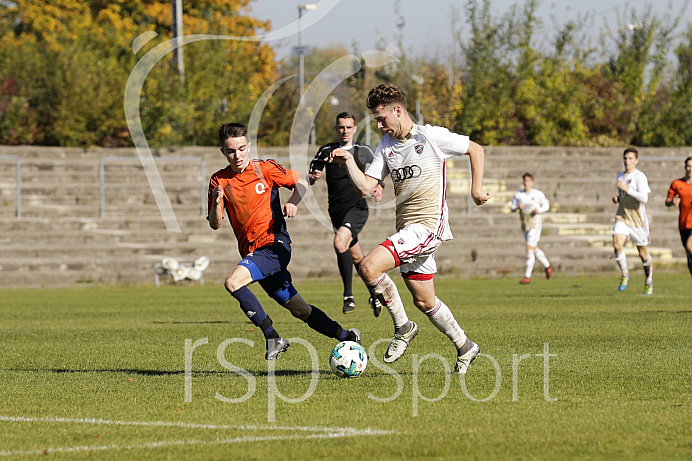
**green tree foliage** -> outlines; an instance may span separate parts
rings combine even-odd
[[[98,145],[130,145],[131,141],[123,114],[123,93],[130,72],[139,58],[154,46],[171,38],[171,2],[147,0],[127,1],[123,0],[18,0],[15,6],[0,9],[0,109],[0,142],[7,144],[34,143],[81,146]],[[187,71],[183,82],[166,58],[159,62],[147,78],[141,101],[142,122],[151,145],[206,144],[215,143],[214,134],[219,124],[230,119],[247,120],[256,99],[275,77],[276,69],[273,52],[268,46],[249,41],[208,40],[190,44],[184,47],[184,60]],[[246,13],[250,0],[207,0],[185,3],[183,19],[185,35],[204,34],[251,36],[259,29],[268,29],[270,25],[251,18]],[[159,35],[135,55],[131,49],[134,38],[147,31],[154,31]]]
[[[665,127],[676,134],[668,136],[669,141],[664,144],[669,146],[680,145],[692,146],[692,24],[688,24],[684,42],[676,49],[676,54],[679,61],[678,69],[671,96],[668,100],[676,103],[667,103],[667,116],[664,124],[658,126],[661,128]]]
[[[451,17],[461,55],[460,65],[453,59],[430,56],[415,58],[402,47],[406,19],[399,14],[397,1],[394,5],[394,23],[396,27],[392,42],[380,48],[398,58],[398,62],[376,69],[366,69],[356,80],[360,85],[344,84],[358,104],[362,104],[369,88],[382,82],[392,82],[407,92],[410,112],[414,115],[418,104],[426,123],[438,124],[468,135],[482,144],[532,145],[620,146],[629,144],[648,145],[689,145],[690,129],[689,104],[678,104],[674,101],[689,101],[690,89],[690,59],[689,43],[678,48],[679,69],[676,73],[669,55],[679,21],[669,14],[660,19],[655,9],[645,5],[641,12],[626,9],[621,16],[616,31],[594,32],[593,17],[586,14],[557,28],[548,46],[537,47],[536,31],[542,29],[542,23],[536,16],[537,0],[527,0],[521,5],[515,5],[504,15],[495,14],[490,0],[467,0],[463,25],[456,11],[452,11]],[[317,121],[318,143],[332,139],[332,108],[322,107]],[[306,63],[307,82],[335,56],[333,50],[317,50],[311,66]]]
[[[665,78],[665,73],[668,68],[667,56],[670,49],[674,30],[678,27],[679,19],[661,19],[653,13],[651,6],[646,6],[641,14],[631,10],[627,21],[620,20],[618,29],[615,35],[616,51],[608,60],[608,65],[604,66],[606,79],[620,87],[621,113],[617,120],[626,121],[626,125],[621,123],[618,129],[619,139],[623,142],[650,146],[653,136],[648,122],[651,118],[652,111],[660,109],[661,97],[667,93]]]
[[[460,130],[487,144],[495,144],[512,143],[518,126],[515,115],[515,105],[512,99],[513,91],[514,68],[512,60],[517,50],[514,45],[517,32],[513,17],[516,10],[516,6],[503,18],[493,18],[490,2],[471,0],[467,6],[467,27],[471,28],[468,42],[462,41],[461,45],[464,58],[465,74],[461,77],[464,88],[462,96],[463,104],[458,108],[459,126]]]
[[[395,0],[391,24],[395,25],[392,44],[380,36],[381,49],[398,59],[381,68],[363,68],[340,85],[322,106],[313,108],[317,144],[334,140],[334,116],[343,109],[354,113],[359,120],[368,115],[363,103],[370,88],[382,82],[392,82],[408,93],[410,113],[416,118],[418,106],[425,123],[440,124],[484,144],[610,146],[671,146],[692,145],[692,25],[679,35],[681,13],[645,4],[637,10],[625,4],[614,30],[594,25],[596,18],[586,14],[555,28],[551,38],[536,15],[538,0],[523,0],[504,14],[497,14],[490,0],[465,0],[463,16],[454,8],[450,15],[455,44],[446,56],[416,56],[404,47],[406,20]],[[97,145],[115,146],[132,144],[123,113],[123,92],[132,68],[149,50],[171,38],[171,3],[163,0],[17,0],[16,5],[0,7],[0,144]],[[298,60],[294,57],[276,63],[272,49],[257,42],[206,40],[184,46],[185,77],[183,81],[165,57],[150,72],[141,95],[142,124],[151,145],[216,144],[214,133],[220,123],[231,120],[247,121],[259,97],[279,79],[298,74]],[[205,0],[184,3],[184,35],[203,34],[250,36],[271,26],[249,16],[250,0]],[[258,137],[262,145],[287,145],[300,93],[295,76],[278,87],[263,112]],[[341,45],[315,49],[305,60],[305,80],[308,85],[327,65],[348,54],[360,55],[355,43],[351,52]],[[135,54],[131,51],[133,40],[145,32],[157,34]]]
[[[676,48],[675,52],[678,62],[677,71],[671,81],[666,83],[653,95],[648,99],[640,117],[637,142],[643,145],[668,146],[692,146],[692,24],[689,24],[683,42]]]
[[[662,130],[677,132],[684,115],[673,117],[672,112],[681,112],[673,97],[685,98],[684,88],[689,86],[690,75],[680,71],[673,81],[669,76],[672,67],[669,54],[679,23],[679,17],[668,13],[661,19],[649,5],[640,12],[625,9],[616,31],[603,34],[599,50],[592,45],[586,31],[591,31],[588,16],[569,22],[559,29],[550,51],[538,51],[533,41],[533,31],[540,25],[535,16],[535,0],[527,0],[522,9],[515,7],[504,17],[493,17],[490,0],[469,0],[467,4],[467,25],[472,31],[459,38],[465,62],[465,73],[460,77],[465,86],[457,112],[462,131],[487,144],[584,145],[618,145],[634,143],[642,145],[673,145],[683,143],[682,138],[663,134]],[[685,46],[677,49],[681,68],[685,65]],[[612,37],[614,45],[607,43],[605,37]]]

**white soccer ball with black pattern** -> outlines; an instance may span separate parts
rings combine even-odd
[[[341,377],[348,378],[357,377],[361,375],[367,366],[368,359],[365,349],[358,343],[351,341],[344,341],[339,343],[332,349],[329,362],[330,366],[334,373]]]

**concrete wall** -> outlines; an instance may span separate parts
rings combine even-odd
[[[44,286],[107,282],[154,283],[153,265],[166,256],[189,262],[205,254],[212,262],[204,275],[207,283],[220,283],[240,259],[230,225],[215,232],[208,227],[202,207],[203,191],[211,174],[227,165],[216,147],[190,147],[153,150],[165,191],[182,232],[167,231],[151,188],[134,149],[90,149],[23,146],[0,146],[0,156],[17,156],[21,162],[21,217],[17,217],[15,160],[0,157],[0,286]],[[517,216],[507,213],[506,203],[521,186],[521,175],[528,170],[536,176],[536,185],[552,202],[551,214],[547,214],[541,245],[560,274],[616,270],[611,257],[610,228],[616,208],[609,199],[615,192],[615,176],[622,168],[622,148],[569,148],[489,147],[486,151],[486,187],[493,199],[483,207],[472,206],[467,214],[467,166],[465,161],[450,161],[448,199],[454,240],[444,243],[437,257],[441,274],[476,276],[503,274],[518,276],[524,271],[524,247]],[[677,209],[667,209],[663,204],[670,182],[683,174],[682,159],[692,154],[692,149],[641,149],[640,169],[647,174],[652,190],[647,208],[652,224],[652,247],[657,267],[681,268],[684,255],[677,231]],[[338,276],[330,228],[325,225],[327,210],[325,181],[319,181],[299,209],[299,216],[288,224],[295,248],[290,268],[295,279]],[[390,186],[381,205],[371,201],[371,217],[360,238],[365,251],[370,249],[394,232],[393,199]],[[315,148],[291,162],[286,148],[259,149],[260,158],[275,158],[304,175]],[[105,162],[102,203],[100,173],[102,158],[129,157],[131,161]],[[195,159],[189,162],[178,161],[181,156]],[[630,257],[631,265],[638,267],[637,259]],[[200,175],[200,159],[204,164],[204,174]]]

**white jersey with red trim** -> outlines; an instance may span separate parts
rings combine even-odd
[[[622,222],[629,227],[644,227],[648,228],[648,219],[645,207],[645,202],[641,202],[636,198],[618,188],[619,204],[615,219],[616,222]],[[647,199],[651,190],[648,184],[647,176],[641,170],[636,169],[628,174],[624,172],[619,173],[616,180],[616,184],[621,179],[625,181],[630,190],[644,194]]]
[[[511,211],[516,211],[522,204],[523,206],[520,210],[520,216],[522,231],[527,231],[533,229],[541,228],[542,224],[542,213],[549,211],[550,206],[549,202],[544,193],[534,188],[529,192],[522,190],[518,191],[510,202],[510,207]],[[539,212],[536,215],[531,213],[535,211]]]
[[[468,152],[470,142],[468,137],[450,132],[447,128],[428,125],[415,125],[405,140],[397,140],[385,134],[377,147],[372,163],[364,173],[368,176],[381,180],[390,174],[396,198],[396,229],[400,230],[407,225],[417,223],[432,231],[438,239],[445,240],[451,239],[452,235],[448,222],[448,210],[446,202],[446,159],[464,154]]]

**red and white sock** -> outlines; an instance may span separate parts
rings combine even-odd
[[[536,248],[535,253],[536,259],[546,268],[550,267],[550,263],[545,254],[541,249],[537,248]]]
[[[393,320],[395,329],[401,328],[409,321],[396,286],[390,277],[386,273],[376,279],[366,284],[371,287],[390,314]]]
[[[615,260],[620,268],[623,277],[625,277],[629,276],[629,272],[627,264],[626,257],[624,250],[619,253],[615,255]]]
[[[642,263],[646,278],[645,283],[645,285],[652,285],[653,283],[652,276],[653,274],[652,257],[650,253],[649,256],[647,260]]]
[[[527,250],[526,256],[526,260],[525,277],[527,278],[531,278],[531,277],[535,262],[535,254],[534,250]]]
[[[426,312],[430,320],[436,327],[440,331],[450,338],[450,339],[458,350],[466,343],[466,336],[463,330],[458,324],[451,311],[439,298],[436,298],[436,306],[431,310]]]

